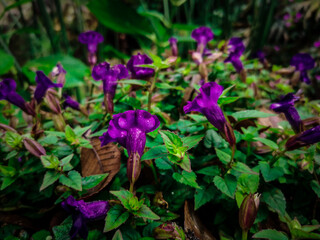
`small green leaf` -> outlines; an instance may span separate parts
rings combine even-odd
[[[194,209],[196,210],[198,209],[205,204],[210,201],[215,197],[215,193],[214,195],[215,190],[213,186],[208,186],[208,187],[196,190],[195,193],[194,199],[195,203]]]
[[[82,178],[82,188],[83,190],[87,190],[92,188],[96,186],[106,178],[109,174],[110,173],[104,173],[106,174],[101,174],[93,175],[85,177]]]
[[[18,177],[4,177],[2,180],[2,182],[0,190],[3,190],[12,184],[17,178]]]
[[[253,194],[257,192],[259,185],[259,179],[260,181],[259,175],[249,174],[241,174],[241,175],[238,179],[238,186],[243,192],[248,194],[251,193]]]
[[[67,140],[72,143],[76,140],[76,135],[72,128],[68,125],[65,127],[65,136],[66,140]]]
[[[60,160],[60,164],[58,165],[63,166],[64,166],[68,164],[69,164],[72,159],[74,155],[75,154],[72,154]]]
[[[188,185],[195,188],[199,188],[201,187],[197,184],[196,179],[197,177],[195,173],[193,172],[182,171],[182,174],[178,173],[177,172],[173,173],[173,178],[178,182],[183,184]]]
[[[5,140],[6,142],[10,147],[15,148],[21,146],[21,145],[23,138],[17,133],[9,131],[7,131],[5,135]]]
[[[267,230],[263,230],[253,235],[253,238],[260,238],[272,240],[288,240],[288,237],[283,233],[273,229],[265,229]]]
[[[259,163],[260,170],[266,182],[269,182],[277,179],[284,175],[282,168],[278,167],[270,168],[269,164],[267,162],[261,161]]]
[[[184,155],[182,159],[174,155],[170,154],[167,155],[169,156],[167,156],[170,161],[174,164],[175,164],[179,165],[182,169],[188,172],[191,172],[191,163],[189,158],[187,154]]]
[[[122,206],[118,205],[115,205],[111,207],[107,214],[107,216],[105,222],[104,232],[108,232],[119,227],[121,225],[126,222],[129,217],[129,212],[126,212],[124,208]]]
[[[203,135],[194,135],[196,136],[191,136],[185,137],[181,139],[183,143],[183,145],[188,147],[188,150],[192,148],[198,144],[202,139],[205,136]]]
[[[231,115],[239,121],[243,119],[256,118],[264,118],[273,116],[277,116],[274,114],[272,114],[259,111],[255,110],[244,110],[246,111],[242,111],[236,112],[232,114]]]
[[[120,230],[117,230],[114,235],[112,239],[113,240],[123,240],[123,238]]]
[[[119,81],[119,83],[126,84],[134,85],[145,86],[148,84],[148,81],[133,79],[129,79],[131,80],[123,80]]]
[[[166,155],[167,155],[167,150],[166,146],[162,145],[158,146],[152,148],[148,151],[142,155],[141,159],[142,161],[145,160],[155,159],[163,157]]]
[[[71,216],[64,220],[62,224],[59,225],[52,228],[52,231],[54,235],[54,239],[57,240],[66,240],[70,239],[69,234],[70,230],[72,226],[72,220]]]
[[[60,176],[59,180],[61,184],[65,185],[79,191],[83,190],[82,189],[82,179],[80,173],[74,170],[73,170],[68,173],[68,176],[62,175]]]
[[[255,172],[251,169],[245,164],[241,162],[237,162],[232,166],[232,170],[242,173],[252,174],[256,175],[260,175],[259,174]]]
[[[238,100],[240,97],[220,97],[217,102],[219,103],[217,104],[221,106],[223,105],[232,103]]]
[[[236,190],[237,184],[237,180],[235,176],[229,174],[224,177],[224,180],[223,178],[219,176],[215,176],[213,181],[217,188],[222,192],[228,196],[232,198],[234,198],[234,195]]]
[[[110,191],[110,193],[116,196],[121,202],[124,207],[129,210],[131,209],[130,206],[129,201],[134,195],[130,192],[126,190],[121,190],[119,191]]]
[[[181,147],[183,147],[183,143],[180,137],[173,133],[174,132],[166,131],[159,131],[164,141],[166,147],[169,153],[174,154],[172,155],[177,155],[178,152]],[[180,157],[179,155],[178,157]]]
[[[316,194],[317,194],[318,198],[320,198],[320,186],[318,182],[319,181],[313,180],[310,182],[311,187]]]
[[[44,176],[44,178],[42,184],[40,188],[40,191],[44,190],[46,188],[51,185],[59,179],[60,175],[60,174],[55,171],[47,171]]]
[[[279,148],[278,144],[268,139],[259,137],[256,137],[252,139],[258,141],[259,141],[268,146],[272,149],[275,150],[279,149]]]
[[[155,160],[155,163],[157,167],[158,168],[162,170],[167,170],[172,169],[172,164],[167,157],[161,157],[163,158],[159,158]]]
[[[220,170],[218,166],[210,166],[203,168],[195,172],[198,174],[201,174],[209,176],[215,176],[220,174]]]
[[[277,212],[282,216],[284,216],[286,212],[286,201],[284,196],[280,189],[274,188],[272,190],[266,191],[262,193],[262,199],[273,211]]]
[[[58,158],[53,155],[42,155],[40,158],[43,166],[48,169],[57,169],[59,166],[60,162]]]
[[[141,217],[153,220],[158,220],[161,218],[153,212],[152,212],[150,208],[149,209],[146,205],[142,205],[139,210],[140,211],[134,212],[133,213],[133,214],[139,217]]]
[[[216,153],[220,161],[224,164],[228,164],[231,160],[231,155],[230,155],[227,153],[218,149],[219,148],[215,148]]]

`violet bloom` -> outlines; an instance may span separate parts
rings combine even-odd
[[[107,108],[109,113],[113,113],[113,100],[116,90],[117,84],[117,80],[123,79],[127,77],[128,77],[128,71],[126,67],[124,65],[120,64],[110,67],[110,63],[104,62],[95,66],[92,71],[92,76],[96,81],[101,80],[102,80],[103,84],[103,89],[105,96],[105,104]]]
[[[75,200],[73,196],[69,196],[68,198],[61,203],[62,208],[68,212],[68,213],[72,214],[73,224],[69,233],[71,239],[75,238],[79,234],[80,237],[86,239],[88,235],[88,231],[87,224],[88,221],[97,220],[103,219],[106,215],[109,209],[109,205],[108,201],[101,201],[85,202],[82,200],[78,200],[80,201]]]
[[[307,130],[288,139],[287,143],[286,144],[286,149],[289,150],[293,150],[302,147],[310,145],[315,143],[320,142],[320,125],[317,126]]]
[[[76,110],[80,111],[80,104],[75,100],[73,98],[66,94],[63,94],[63,96],[65,100],[63,104],[64,109],[65,108],[69,107]]]
[[[297,69],[295,70],[300,72],[300,80],[306,83],[306,84],[310,84],[311,82],[306,71],[311,69],[315,67],[315,63],[314,59],[309,55],[311,54],[303,53],[299,53],[295,55],[294,55],[292,59],[291,60],[290,65],[294,66]]]
[[[319,48],[320,46],[320,41],[316,41],[315,43],[314,41],[314,47]]]
[[[28,103],[24,100],[22,96],[19,95],[16,91],[16,84],[15,80],[9,78],[5,78],[1,83],[0,81],[0,100],[6,100],[12,104],[18,107],[25,112],[30,115],[35,115],[34,111],[31,108]]]
[[[93,66],[95,65],[97,61],[96,56],[97,48],[98,44],[102,43],[104,40],[103,36],[99,33],[94,31],[86,31],[88,32],[81,33],[78,38],[79,42],[83,44],[86,44],[88,49],[89,54],[88,57],[88,62]]]
[[[172,38],[168,38],[170,39],[168,40],[170,44],[173,57],[174,56],[178,56],[178,50],[177,43],[177,39],[173,37],[170,37]]]
[[[209,27],[202,26],[198,28],[193,30],[191,34],[191,37],[195,40],[197,41],[197,52],[199,52],[202,54],[208,42],[212,40],[214,37],[214,35],[212,31]]]
[[[243,65],[240,59],[241,56],[245,49],[245,47],[241,39],[241,38],[234,37],[230,39],[228,44],[229,48],[229,55],[225,61],[223,62],[231,62],[238,73],[240,73],[243,69]]]
[[[57,77],[57,83],[61,83],[63,86],[65,83],[65,76],[67,72],[66,71],[61,64],[62,63],[58,63],[53,69],[51,73],[51,76],[52,78]]]
[[[127,149],[129,157],[127,164],[127,174],[129,181],[133,184],[138,178],[140,174],[141,168],[141,164],[140,159],[143,154],[146,142],[146,133],[151,132],[158,128],[160,124],[159,119],[155,116],[144,110],[130,110],[125,112],[114,115],[112,119],[109,124],[108,131],[106,132],[99,138],[101,142],[101,147],[111,142],[117,142],[121,145]]]
[[[294,103],[299,100],[299,97],[294,95],[293,93],[290,93],[281,98],[281,100],[277,103],[275,103],[271,104],[270,109],[271,109],[278,113],[283,113],[290,124],[293,130],[297,133],[303,131],[303,124],[300,117],[298,112],[297,111],[294,106]]]
[[[187,105],[184,106],[184,113],[188,113],[192,111],[196,111],[200,112],[205,115],[208,120],[213,126],[217,128],[222,136],[229,142],[231,146],[235,146],[235,138],[234,133],[230,125],[227,121],[221,109],[218,105],[217,101],[223,91],[223,87],[219,85],[215,82],[208,82],[203,85],[200,89],[200,94],[195,97],[193,101],[188,101]]]
[[[34,93],[34,98],[36,99],[37,103],[40,103],[45,95],[47,91],[49,88],[58,87],[60,88],[64,86],[60,83],[54,83],[41,71],[37,71],[36,74],[36,81],[37,85],[36,89]]]
[[[155,71],[154,70],[154,69],[146,67],[140,67],[136,65],[152,64],[153,63],[152,59],[147,56],[146,54],[142,54],[138,53],[137,55],[133,55],[128,62],[127,65],[128,70],[131,72],[132,76],[132,78],[139,79],[145,79],[153,76]]]

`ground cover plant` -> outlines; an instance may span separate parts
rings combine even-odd
[[[40,11],[42,31],[46,33],[46,39],[37,42],[51,49],[53,54],[39,54],[34,48],[26,61],[18,59],[6,41],[15,34],[9,31],[1,37],[0,65],[0,158],[0,238],[8,240],[17,239],[131,239],[243,239],[320,239],[319,207],[320,187],[320,166],[319,36],[310,36],[314,42],[301,50],[296,46],[280,46],[273,44],[272,36],[279,30],[271,21],[278,14],[289,35],[294,37],[300,26],[298,21],[318,21],[317,1],[302,1],[291,3],[261,1],[248,6],[249,11],[258,10],[248,15],[254,18],[250,37],[231,28],[230,18],[235,19],[241,14],[224,8],[246,4],[229,1],[213,5],[224,13],[223,17],[211,19],[210,11],[206,9],[204,16],[199,16],[192,11],[195,1],[163,1],[163,12],[147,9],[158,5],[141,1],[136,9],[123,1],[90,1],[86,3],[76,2],[75,14],[78,20],[90,10],[98,20],[99,26],[91,26],[75,34],[64,25],[60,1],[49,3],[39,1],[18,1],[6,6],[1,18],[12,17],[17,26],[29,18],[23,19],[25,3]],[[136,50],[129,54],[107,44],[110,35],[116,36],[120,43],[127,43]],[[38,31],[23,28],[32,42],[39,40]],[[57,35],[52,19],[54,12],[60,25]],[[287,55],[277,64],[279,52]],[[21,20],[11,13],[12,9],[20,13]],[[54,4],[56,12],[47,11],[50,4]],[[267,42],[266,36],[270,36],[268,48],[262,48]],[[259,19],[259,13],[265,15],[267,19]],[[188,24],[178,23],[184,17]],[[312,27],[303,27],[306,34]],[[83,23],[76,21],[80,30]],[[122,19],[115,15],[125,13]],[[68,10],[68,4],[62,6]],[[197,24],[192,23],[193,16]]]

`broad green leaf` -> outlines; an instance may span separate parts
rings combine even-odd
[[[72,154],[60,160],[60,166],[64,166],[68,164],[69,164],[72,159],[74,155],[75,154]]]
[[[53,55],[29,61],[25,64],[22,68],[23,73],[28,77],[31,83],[35,83],[35,72],[38,70],[44,71],[45,74],[49,74],[59,61],[62,64],[67,73],[66,76],[66,82],[63,88],[71,88],[81,86],[84,84],[84,77],[90,75],[90,71],[89,67],[79,60],[73,57],[67,55],[57,54],[58,55]]]
[[[274,188],[272,190],[266,191],[262,193],[262,198],[265,203],[274,211],[279,213],[282,217],[283,216],[285,215],[286,207],[286,201],[284,196],[280,189]]]
[[[15,182],[16,179],[17,181],[17,177],[6,177],[2,178],[2,183],[0,189],[1,190],[3,190],[9,186],[14,182]]]
[[[270,168],[269,164],[266,162],[260,161],[259,164],[260,170],[266,182],[269,182],[275,180],[284,175],[282,168],[278,167],[276,167]]]
[[[23,138],[17,133],[9,131],[7,131],[5,135],[5,140],[6,142],[10,147],[15,148],[21,146],[21,145]]]
[[[145,153],[143,155],[141,158],[142,162],[144,160],[157,159],[163,157],[167,155],[167,150],[166,146],[162,145],[158,146],[157,146],[150,149]]]
[[[228,164],[231,160],[231,155],[230,155],[227,153],[218,149],[219,148],[215,148],[216,153],[220,161],[224,164]]]
[[[195,173],[193,172],[182,171],[182,174],[178,173],[177,172],[173,173],[173,178],[178,182],[183,184],[188,185],[195,188],[199,188],[201,187],[197,184],[196,179],[197,177]]]
[[[170,154],[167,155],[169,156],[167,156],[170,161],[174,164],[175,164],[179,165],[182,169],[188,172],[191,172],[191,163],[189,158],[187,154],[184,155],[182,159],[174,155]]]
[[[228,196],[232,198],[234,198],[234,195],[236,190],[237,184],[237,180],[235,176],[228,174],[230,175],[227,175],[223,178],[219,176],[215,176],[213,181],[216,187],[222,192]]]
[[[0,51],[0,63],[1,61],[0,68],[0,75],[6,74],[14,65],[14,58],[10,55],[1,50]]]
[[[243,119],[256,118],[264,118],[273,116],[277,116],[274,114],[272,114],[263,112],[256,110],[246,110],[242,111],[236,112],[232,114],[231,115],[239,121]]]
[[[153,220],[158,220],[161,218],[153,212],[152,211],[152,210],[145,205],[142,205],[140,209],[137,212],[133,212],[133,214],[139,217],[141,217]]]
[[[169,152],[170,153],[175,155],[177,153],[177,149],[183,146],[183,142],[182,142],[181,138],[172,132],[168,131],[159,131],[164,141],[166,147]]]
[[[184,137],[181,139],[183,143],[183,145],[188,147],[188,150],[194,147],[195,146],[201,141],[204,136],[205,135],[194,135],[196,136],[192,136]]]
[[[44,176],[44,178],[42,184],[40,188],[40,191],[44,190],[46,188],[51,185],[59,179],[60,175],[58,172],[54,171],[47,171]]]
[[[220,97],[217,102],[219,102],[217,103],[221,106],[223,105],[232,103],[238,100],[240,97]]]
[[[85,177],[82,178],[82,188],[83,190],[87,190],[96,186],[102,181],[110,174],[108,173],[104,173],[106,174],[101,174],[93,175]]]
[[[163,158],[159,158],[155,160],[155,163],[157,167],[158,168],[162,170],[167,170],[172,169],[172,164],[167,157],[161,157]]]
[[[123,240],[123,238],[120,230],[117,230],[114,235],[112,239],[113,240]]]
[[[210,166],[203,168],[195,172],[198,174],[201,174],[209,176],[215,176],[220,174],[220,170],[218,166]]]
[[[311,239],[313,240],[320,239],[320,234],[318,233],[313,233],[304,231],[300,229],[294,228],[295,229],[291,229],[291,233],[295,240],[296,239]]]
[[[129,202],[129,201],[134,195],[130,192],[126,190],[121,190],[119,191],[110,191],[110,193],[116,196],[121,202],[124,207],[130,210],[131,208]]]
[[[206,148],[214,148],[212,147],[219,148],[226,148],[228,147],[228,143],[214,130],[213,129],[209,129],[208,131],[207,129],[204,140],[204,144]]]
[[[205,204],[211,200],[215,197],[215,190],[213,186],[209,186],[205,188],[203,187],[202,189],[198,189],[195,191],[194,200],[195,203],[194,208],[196,210],[198,209]]]
[[[273,229],[265,229],[267,230],[263,230],[253,235],[253,238],[259,238],[273,240],[288,240],[288,237],[283,233]]]
[[[149,83],[148,82],[143,80],[130,79],[128,80],[122,80],[118,82],[121,84],[127,84],[134,85],[145,86]]]
[[[76,140],[77,137],[75,133],[72,128],[68,125],[65,127],[65,136],[66,140],[67,140],[72,143]]]
[[[260,178],[259,175],[249,174],[242,174],[238,179],[238,186],[243,192],[248,194],[251,193],[253,194],[257,192],[259,186],[259,182]]]
[[[0,165],[0,172],[2,176],[9,177],[13,177],[16,173],[16,169],[14,167],[10,166],[4,166]]]
[[[57,169],[59,166],[60,162],[58,158],[53,155],[42,155],[40,158],[43,166],[48,169]]]
[[[68,173],[68,176],[62,175],[61,175],[59,179],[60,183],[67,186],[79,191],[82,191],[82,179],[80,173],[74,170],[73,170]]]
[[[258,141],[259,141],[268,146],[272,149],[275,150],[279,149],[279,148],[278,144],[268,139],[259,137],[256,137],[252,139]]]
[[[245,164],[241,162],[236,162],[234,165],[233,163],[232,170],[242,173],[245,173],[250,174],[259,175],[259,174],[255,172],[251,169]]]
[[[129,212],[125,212],[127,211],[121,206],[119,205],[113,205],[108,212],[105,222],[104,232],[108,232],[119,227],[121,225],[126,222],[129,217]]]
[[[310,182],[311,187],[318,197],[319,199],[320,197],[320,186],[318,182],[319,181],[313,180]]]

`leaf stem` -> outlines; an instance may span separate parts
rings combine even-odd
[[[248,232],[247,230],[242,230],[242,240],[247,240]]]

